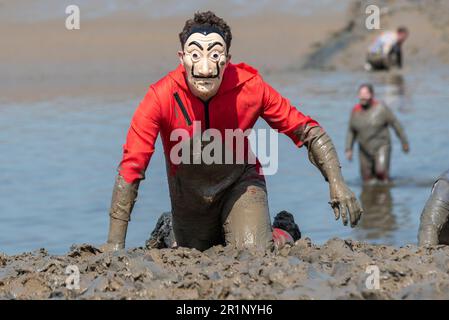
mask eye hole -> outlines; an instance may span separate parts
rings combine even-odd
[[[222,55],[222,53],[218,51],[212,51],[209,56],[209,57],[212,61],[217,62],[219,61]]]
[[[188,53],[193,61],[196,62],[197,62],[201,59],[202,55],[199,51],[195,50],[193,51],[189,53]]]

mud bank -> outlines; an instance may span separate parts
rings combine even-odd
[[[240,251],[225,247],[214,247],[204,252],[183,248],[162,250],[137,248],[114,253],[103,253],[93,246],[87,245],[73,246],[68,254],[61,256],[51,256],[44,250],[12,256],[0,255],[0,299],[427,299],[449,299],[449,247],[420,248],[413,246],[399,248],[371,245],[349,240],[333,239],[321,246],[313,245],[309,239],[299,240],[293,247],[286,247],[277,252]],[[76,265],[80,272],[80,287],[77,291],[67,289],[65,283],[67,276],[65,272],[68,265]],[[365,283],[368,275],[365,271],[368,265],[378,265],[380,272],[380,290],[367,289]]]
[[[306,69],[347,70],[361,70],[365,61],[366,51],[371,42],[382,32],[386,30],[393,30],[402,25],[408,26],[411,35],[404,46],[405,67],[410,66],[416,67],[449,63],[449,17],[447,13],[449,9],[449,2],[434,0],[425,1],[401,0],[378,0],[374,1],[356,0],[348,7],[346,24],[341,29],[334,32],[324,41],[318,43],[303,60],[302,67]],[[366,6],[375,4],[380,8],[380,30],[370,30],[366,28],[365,21],[368,16],[365,12]]]

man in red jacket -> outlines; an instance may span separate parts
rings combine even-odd
[[[172,211],[173,231],[177,245],[204,250],[214,245],[225,244],[241,247],[254,246],[265,249],[273,244],[273,234],[269,215],[265,180],[258,161],[252,162],[232,143],[226,137],[226,129],[245,131],[252,128],[260,116],[273,128],[289,136],[298,147],[306,145],[311,162],[319,168],[330,187],[331,204],[337,220],[341,216],[344,224],[356,225],[362,211],[352,191],[347,187],[341,174],[339,161],[334,147],[329,137],[316,121],[302,114],[283,97],[263,80],[256,70],[245,64],[231,64],[229,51],[232,38],[230,27],[212,12],[195,13],[194,19],[188,20],[179,36],[182,50],[178,52],[181,64],[173,71],[151,86],[136,111],[132,119],[114,188],[110,212],[110,226],[106,249],[117,249],[124,248],[128,223],[137,195],[138,188],[153,153],[156,139],[160,133],[165,154]],[[213,140],[225,151],[233,150],[232,161],[210,163],[196,157],[213,141],[205,141],[201,137],[212,130],[225,138]],[[179,132],[184,133],[181,142],[193,144],[193,151],[186,158],[184,154],[179,154]],[[248,140],[245,135],[243,146],[245,152],[248,148]]]

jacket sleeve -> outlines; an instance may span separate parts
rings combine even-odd
[[[295,107],[290,104],[289,100],[280,95],[278,92],[265,82],[263,82],[263,107],[262,118],[269,124],[271,128],[275,129],[291,138],[296,145],[300,148],[305,142],[301,140],[301,133],[306,127],[319,126],[318,122],[298,111]]]
[[[131,183],[145,178],[145,172],[149,162],[154,152],[154,147],[160,128],[161,111],[160,104],[153,86],[149,90],[137,108],[132,118],[131,124],[128,132],[125,145],[123,147],[123,156],[119,166],[119,174],[124,178],[126,182]]]

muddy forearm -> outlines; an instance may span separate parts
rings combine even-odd
[[[127,229],[128,223],[130,220],[131,213],[135,203],[138,193],[139,181],[131,183],[126,182],[122,176],[119,173],[116,178],[112,196],[111,206],[109,211],[110,219],[110,225],[108,239],[108,243],[115,245],[119,248],[123,248],[125,243]]]
[[[326,180],[329,184],[330,194],[331,201],[329,203],[334,211],[335,219],[342,217],[343,224],[347,225],[349,221],[352,228],[358,223],[363,211],[353,192],[349,189],[344,181],[341,171],[341,167],[336,150],[329,136],[321,127],[317,126],[312,127],[307,126],[300,131],[302,141],[307,146],[310,161],[319,169]]]
[[[341,168],[337,153],[333,144],[329,136],[321,127],[316,126],[314,127],[306,127],[303,133],[303,140],[308,150],[309,158],[312,163],[319,169],[326,180],[331,185],[344,182],[341,172]]]
[[[341,167],[336,150],[328,134],[319,126],[306,126],[298,128],[295,132],[299,138],[307,147],[310,161],[319,169],[326,180],[329,184],[330,194],[330,204],[334,212],[336,221],[342,216],[342,221],[345,226],[350,222],[351,227],[356,226],[363,212],[353,192],[349,189],[344,181],[341,171]]]
[[[431,196],[427,202],[422,213],[421,218],[418,239],[419,245],[437,245],[439,242],[439,236],[444,224],[446,223],[449,217],[449,184],[447,181],[439,180],[435,185]]]
[[[408,145],[408,140],[403,127],[399,121],[390,109],[386,108],[387,114],[387,118],[390,124],[393,128],[396,134],[400,140],[403,146],[404,145]]]
[[[347,133],[345,147],[345,151],[349,151],[350,150],[352,151],[355,139],[355,134],[351,127],[349,127]]]
[[[396,118],[392,125],[398,137],[403,145],[408,145],[408,140],[404,130],[402,126]]]

